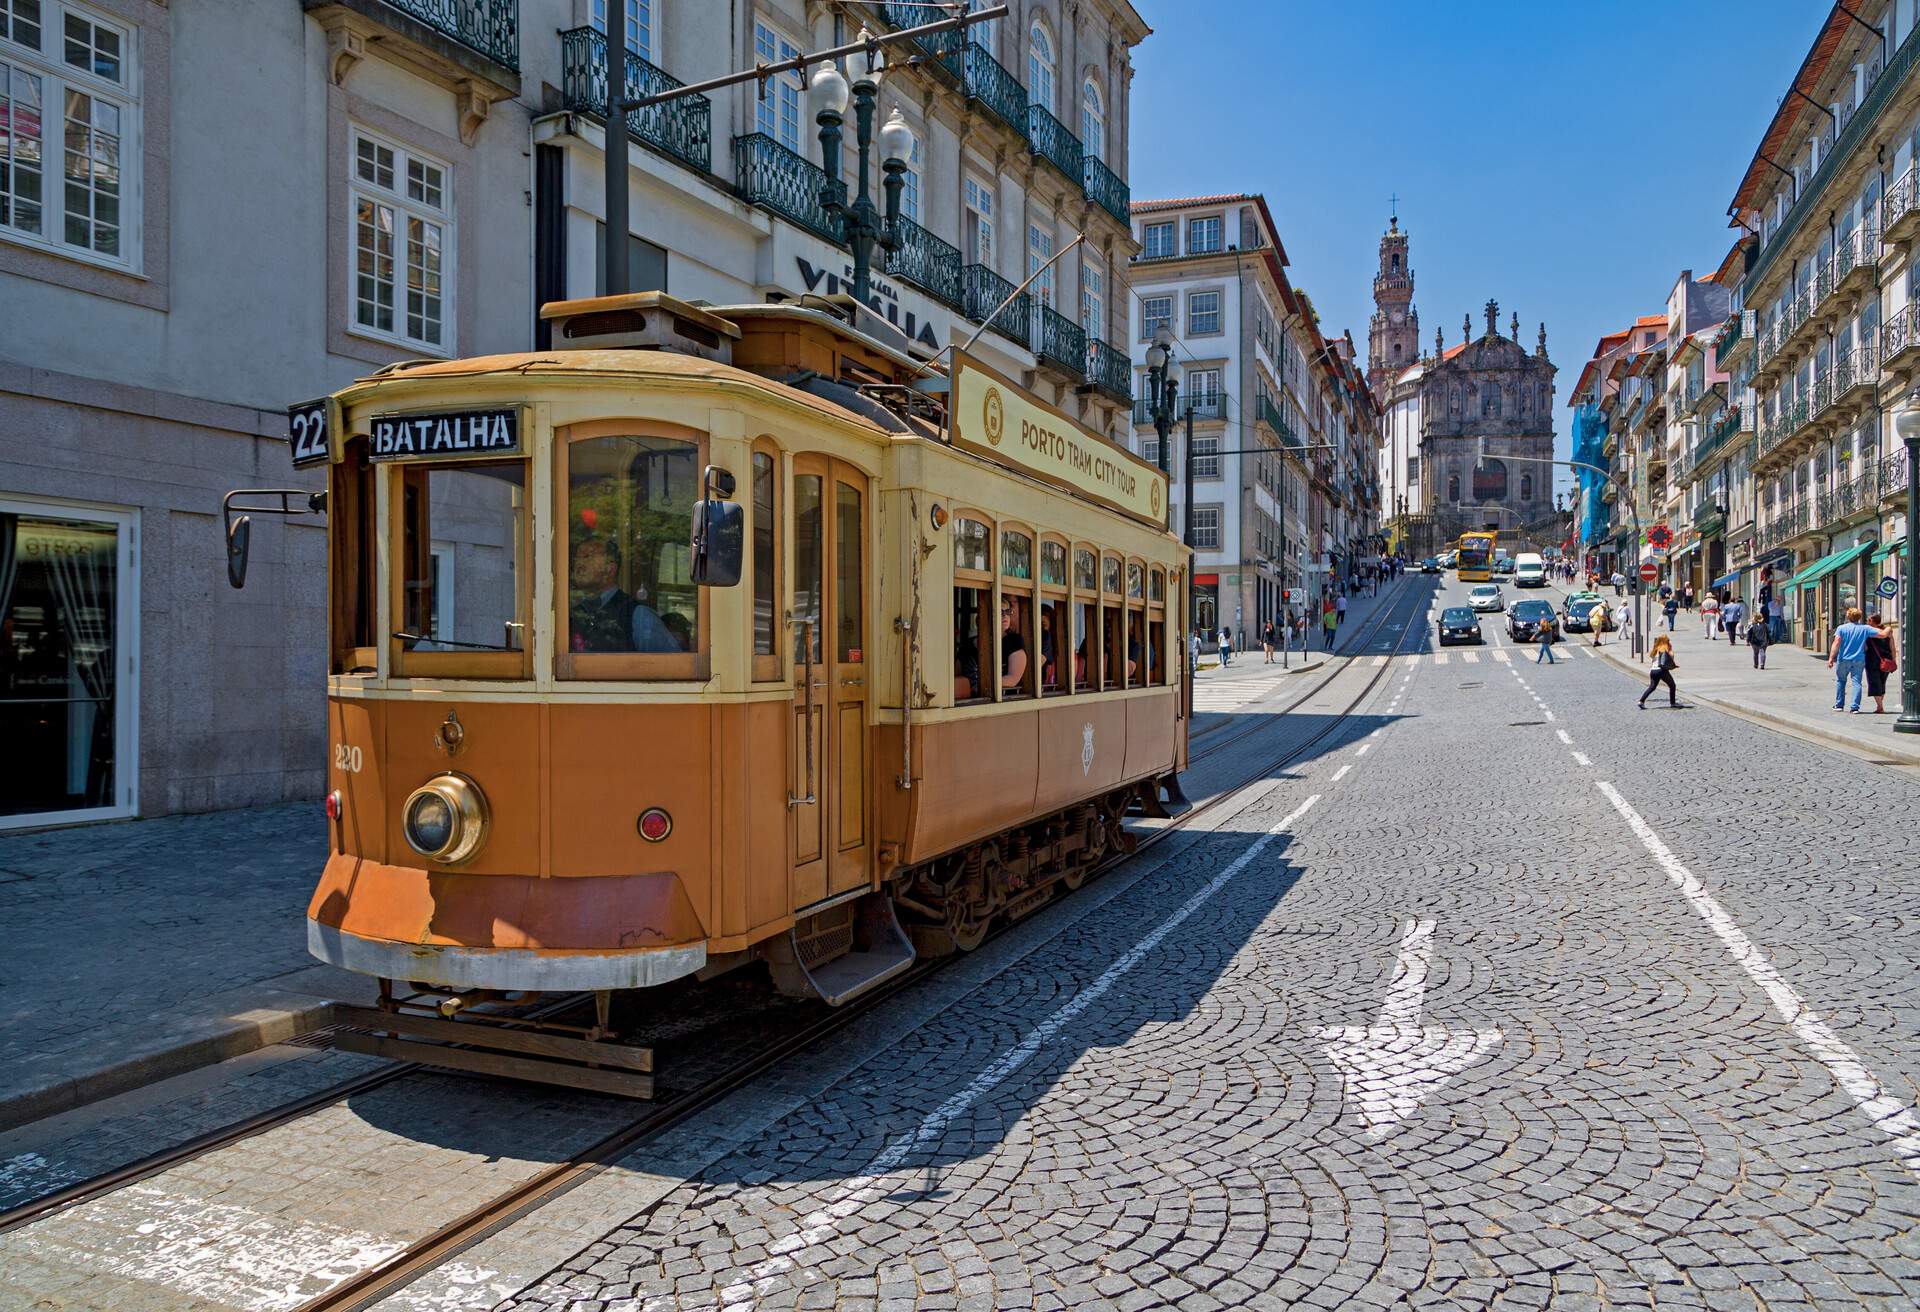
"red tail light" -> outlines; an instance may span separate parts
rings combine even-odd
[[[340,792],[336,790],[329,793],[325,800],[325,811],[327,818],[331,821],[339,821],[343,813],[343,804]]]
[[[670,834],[672,827],[671,816],[663,809],[654,806],[642,812],[637,823],[638,832],[643,839],[650,842],[660,842]]]

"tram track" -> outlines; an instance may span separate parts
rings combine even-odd
[[[443,1224],[299,1307],[295,1312],[342,1312],[370,1307],[535,1210],[599,1174],[638,1147],[715,1104],[791,1058],[842,1031],[867,1014],[971,953],[921,963],[887,984],[761,1048],[699,1086],[663,1099],[571,1154]],[[285,1126],[346,1100],[432,1068],[404,1061],[348,1079],[0,1212],[0,1234],[31,1225],[242,1141]],[[1250,771],[1246,777],[1138,836],[1131,850],[1115,854],[1092,873],[1092,879],[1107,875],[1239,796],[1245,789],[1307,755],[1337,733],[1392,669],[1386,664],[1370,671],[1361,687],[1328,722]],[[1415,628],[1397,598],[1372,618],[1362,636],[1336,653],[1341,659],[1310,687],[1278,710],[1251,715],[1249,724],[1233,726],[1246,712],[1234,712],[1219,728],[1232,732],[1189,758],[1189,767],[1265,730],[1283,727],[1285,716],[1325,692],[1350,671],[1396,614],[1404,625],[1395,655]],[[535,1015],[550,1016],[582,1004],[572,996],[540,1009]],[[997,926],[988,941],[996,939],[1025,920]]]

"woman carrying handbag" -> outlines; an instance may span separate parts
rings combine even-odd
[[[1874,714],[1885,714],[1884,700],[1888,676],[1898,669],[1892,632],[1878,611],[1869,615],[1866,623],[1877,632],[1867,642],[1865,673],[1867,692],[1875,701]]]
[[[1771,630],[1764,617],[1756,617],[1747,627],[1746,639],[1752,651],[1753,665],[1756,670],[1765,670],[1767,649],[1771,644]]]
[[[1654,641],[1651,652],[1652,668],[1649,672],[1649,685],[1639,698],[1638,707],[1644,709],[1648,696],[1663,682],[1666,686],[1672,708],[1680,708],[1673,673],[1677,668],[1677,662],[1673,656],[1671,640],[1667,634],[1661,634]]]

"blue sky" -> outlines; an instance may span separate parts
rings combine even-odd
[[[1363,358],[1378,242],[1394,192],[1409,239],[1425,349],[1438,325],[1457,344],[1464,313],[1483,326],[1483,302],[1498,299],[1502,328],[1517,309],[1528,346],[1544,318],[1557,374],[1556,426],[1562,451],[1567,441],[1566,393],[1599,336],[1663,305],[1680,269],[1713,270],[1733,241],[1725,209],[1792,74],[1829,9],[1821,0],[1608,0],[1595,4],[1510,0],[1445,4],[1376,0],[1134,0],[1154,32],[1135,52],[1130,170],[1135,199],[1242,191],[1263,192],[1277,220],[1295,283],[1310,292],[1329,335],[1350,328]]]

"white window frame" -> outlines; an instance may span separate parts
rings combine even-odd
[[[1170,219],[1142,224],[1142,257],[1152,259],[1172,257],[1178,253],[1178,223]],[[1163,231],[1167,238],[1164,244],[1157,244],[1152,237],[1156,231]]]
[[[1186,225],[1187,254],[1209,254],[1224,252],[1224,222],[1222,214],[1188,216]],[[1210,224],[1213,238],[1212,244],[1203,246],[1195,244],[1195,230]]]
[[[1049,264],[1055,253],[1055,237],[1050,227],[1030,221],[1028,225],[1027,256],[1027,276],[1033,278],[1030,288],[1036,309],[1041,305],[1057,308],[1057,264]]]
[[[755,130],[804,158],[808,157],[805,125],[806,113],[804,84],[799,73],[790,71],[771,78],[766,95],[762,98],[750,84],[747,92],[754,97],[752,113]],[[757,15],[754,20],[755,57],[759,62],[766,63],[794,58],[803,52],[804,47],[778,26]],[[788,140],[788,127],[792,129],[792,139]]]
[[[1192,507],[1193,525],[1193,546],[1196,551],[1219,551],[1223,526],[1221,506],[1215,505],[1196,505]],[[1212,540],[1206,540],[1210,535]]]
[[[1224,296],[1218,289],[1204,289],[1188,292],[1185,336],[1212,336],[1224,332]],[[1214,302],[1212,312],[1215,322],[1211,329],[1201,329],[1195,326],[1196,303],[1203,297],[1212,297]]]
[[[1154,335],[1154,324],[1163,322],[1171,333],[1177,298],[1171,292],[1140,296],[1141,314],[1141,326],[1140,341],[1150,341]],[[1149,313],[1149,305],[1163,300],[1167,306],[1167,314],[1162,316]]]
[[[656,27],[661,0],[625,0],[627,49],[650,64],[657,64],[651,54],[657,47]],[[604,36],[606,30],[607,0],[590,0],[589,25]]]
[[[1104,97],[1098,85],[1090,77],[1083,80],[1081,104],[1081,125],[1083,150],[1086,156],[1098,160],[1104,160],[1106,131],[1104,109]]]
[[[138,48],[139,29],[73,0],[41,0],[39,46],[27,46],[0,34],[0,62],[38,79],[40,102],[40,228],[35,232],[0,223],[0,239],[100,267],[137,274],[141,271],[142,227],[141,163],[143,155]],[[119,254],[104,254],[90,247],[71,244],[65,240],[65,103],[68,90],[112,106],[119,113]],[[114,81],[68,64],[64,59],[65,19],[69,13],[120,38],[120,80]]]
[[[969,174],[963,181],[963,211],[965,222],[963,237],[963,259],[967,262],[994,268],[994,253],[995,197],[992,185]]]
[[[1094,340],[1104,340],[1106,304],[1106,284],[1104,267],[1090,256],[1082,259],[1080,279],[1080,320],[1089,342],[1089,351]]]
[[[455,167],[443,160],[353,123],[349,125],[347,161],[347,241],[346,332],[350,335],[393,344],[421,354],[450,357],[456,352],[456,261]],[[394,233],[394,329],[388,330],[362,323],[358,316],[358,207],[363,199],[393,208],[396,218]],[[441,341],[433,342],[406,332],[407,265],[405,223],[409,218],[440,226],[440,309]],[[363,140],[393,152],[393,186],[388,188],[361,178],[358,166],[359,143]],[[407,193],[408,164],[415,163],[441,170],[441,205],[437,210],[424,201],[412,199]]]
[[[111,806],[0,816],[0,833],[11,829],[132,817],[138,814],[140,687],[138,682],[141,608],[138,562],[141,517],[139,509],[110,507],[52,498],[17,500],[0,496],[0,512],[97,522],[116,526],[116,636],[119,648],[115,663],[115,803]]]
[[[1057,60],[1053,38],[1044,21],[1036,17],[1029,27],[1028,58],[1028,90],[1029,103],[1036,103],[1050,114],[1056,112]]]
[[[921,174],[923,130],[915,130],[908,160],[908,167],[902,172],[901,212],[908,219],[919,224],[921,220],[921,195],[922,185]]]

